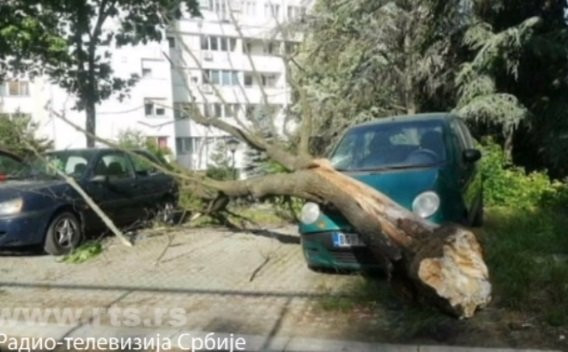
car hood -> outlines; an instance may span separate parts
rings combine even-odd
[[[55,179],[28,179],[24,180],[9,180],[0,182],[0,201],[10,199],[21,196],[26,193],[37,193],[51,189],[54,187],[59,186],[65,183],[64,181]]]
[[[383,193],[407,209],[411,209],[412,203],[416,196],[425,191],[430,190],[436,190],[439,179],[442,177],[442,167],[431,167],[427,168],[382,171],[347,173],[346,174],[370,186]],[[349,230],[350,227],[346,220],[338,213],[334,212],[326,212],[313,224],[310,225],[300,224],[300,232],[304,233],[311,232],[318,232],[332,230]]]

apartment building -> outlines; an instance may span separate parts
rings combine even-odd
[[[280,30],[295,21],[301,21],[312,0],[200,0],[201,18],[184,17],[178,20],[167,33],[163,42],[113,49],[112,64],[115,73],[126,78],[133,74],[139,75],[139,82],[121,99],[115,95],[97,106],[97,135],[116,141],[121,134],[130,131],[154,140],[162,147],[167,147],[178,162],[188,168],[204,170],[212,163],[211,155],[229,141],[229,136],[221,131],[199,125],[192,121],[189,106],[197,107],[204,116],[221,118],[233,124],[238,121],[268,128],[276,127],[270,132],[281,133],[286,127],[285,112],[289,105],[291,93],[287,78],[287,71],[283,56],[291,53],[302,39],[300,35]],[[74,108],[75,98],[45,78],[30,80],[23,77],[13,77],[0,84],[0,115],[11,118],[30,116],[38,125],[40,134],[53,140],[57,149],[85,147],[85,136],[58,118],[54,112],[64,113],[67,118],[81,126],[85,124],[85,113]],[[243,167],[246,147],[240,144],[235,154],[237,167]]]
[[[97,136],[116,141],[121,134],[130,131],[154,140],[162,146],[175,151],[175,133],[172,90],[170,65],[163,53],[168,51],[167,42],[113,49],[112,66],[118,76],[127,78],[136,73],[140,79],[122,99],[115,95],[97,106]],[[48,78],[42,77],[31,80],[25,77],[7,77],[5,81],[0,83],[0,115],[9,118],[30,117],[37,123],[39,134],[52,140],[56,149],[79,148],[86,146],[85,136],[57,117],[57,114],[64,114],[66,118],[81,126],[85,126],[85,112],[76,110],[74,104],[76,98],[50,82]]]
[[[218,130],[198,125],[187,116],[188,105],[195,104],[204,116],[226,119],[230,123],[254,124],[275,133],[282,133],[285,127],[285,112],[290,104],[291,93],[284,57],[292,53],[302,38],[299,34],[289,30],[290,25],[302,20],[311,2],[304,0],[245,0],[241,1],[201,0],[202,18],[182,18],[168,32],[172,64],[173,99],[176,112],[176,150],[178,162],[193,169],[205,169],[211,162],[211,154],[218,148],[222,148],[230,137]],[[236,167],[243,167],[246,146],[240,145],[236,153]]]

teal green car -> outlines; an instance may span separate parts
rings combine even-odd
[[[369,185],[385,194],[403,206],[429,221],[438,224],[450,222],[480,227],[483,219],[483,202],[482,181],[478,166],[481,155],[466,125],[457,117],[450,114],[437,113],[384,118],[352,127],[346,132],[330,155],[330,160],[336,169]],[[314,203],[305,203],[301,213],[300,230],[303,252],[309,267],[315,269],[359,270],[379,267],[378,261],[365,246],[346,220],[334,209],[326,208]]]

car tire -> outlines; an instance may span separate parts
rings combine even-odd
[[[479,227],[483,226],[484,220],[484,207],[483,196],[477,209],[474,217],[473,217],[471,225],[474,227]]]
[[[44,249],[48,254],[56,256],[67,254],[77,247],[82,242],[83,234],[81,224],[76,215],[69,211],[65,211],[56,215],[51,221],[48,227],[44,244]]]
[[[156,219],[161,223],[167,225],[172,226],[176,224],[177,212],[177,204],[172,198],[167,198],[161,203],[157,213]]]

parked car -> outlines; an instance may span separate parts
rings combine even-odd
[[[453,115],[437,113],[384,118],[352,127],[346,132],[330,155],[330,159],[335,168],[371,186],[425,219],[437,224],[449,222],[473,225],[481,225],[483,217],[483,203],[482,180],[477,166],[482,154],[475,147],[475,142],[463,121]],[[302,209],[300,229],[303,252],[310,268],[331,268],[343,270],[357,270],[378,267],[377,261],[348,223],[335,209],[307,202]]]
[[[119,226],[126,226],[147,218],[149,211],[161,209],[162,214],[166,219],[174,211],[178,196],[178,187],[174,178],[159,171],[144,158],[160,163],[153,155],[144,151],[135,151],[140,157],[134,157],[128,153],[112,149],[78,149],[47,153],[41,161],[26,162],[6,152],[0,152],[0,248],[41,245],[46,252],[53,255],[66,254],[81,243],[87,233],[104,230],[105,226],[100,219],[72,187],[54,173],[53,166],[75,179],[78,183],[113,221]],[[46,167],[45,161],[49,162],[52,167]]]

